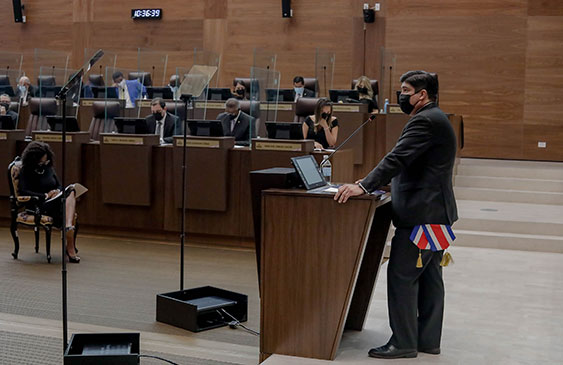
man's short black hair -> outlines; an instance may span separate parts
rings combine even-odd
[[[295,76],[293,80],[294,85],[296,83],[303,83],[304,85],[304,78],[301,76]]]
[[[438,93],[439,87],[438,82],[438,78],[437,74],[419,70],[415,71],[409,71],[402,75],[399,82],[404,82],[409,84],[414,87],[415,91],[419,91],[425,89],[427,92],[430,100],[436,101]]]
[[[112,78],[115,81],[117,78],[122,77],[123,77],[123,73],[121,71],[117,71],[113,73]]]

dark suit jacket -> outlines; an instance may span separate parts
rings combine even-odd
[[[163,138],[166,143],[172,143],[174,135],[178,135],[182,134],[182,127],[178,117],[171,114],[167,112],[164,124]],[[148,131],[150,134],[154,134],[156,129],[156,121],[155,117],[151,114],[145,118],[147,123]]]
[[[314,98],[315,96],[315,92],[312,90],[305,88],[303,93],[302,97]],[[294,100],[296,94],[294,90],[294,92]]]
[[[370,192],[383,185],[392,182],[392,192],[393,224],[399,228],[406,228],[421,224],[446,224],[450,225],[458,219],[457,210],[452,183],[452,175],[456,152],[456,139],[454,131],[447,117],[434,103],[430,103],[419,111],[409,120],[393,150],[360,182]]]
[[[35,97],[37,92],[37,88],[35,86],[31,85],[30,85],[28,90],[27,97],[28,101],[30,97]],[[18,99],[21,98],[21,93],[19,89],[16,84],[16,86],[14,89],[14,94]]]
[[[241,111],[240,115],[239,115],[232,133],[230,130],[231,121],[229,117],[229,113],[223,112],[217,116],[217,120],[219,120],[222,122],[224,134],[226,136],[234,136],[236,141],[248,142],[249,140],[250,127],[251,123],[254,123],[255,119],[249,115]],[[256,129],[253,125],[252,132],[252,138],[256,137]]]

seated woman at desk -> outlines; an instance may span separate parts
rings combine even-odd
[[[232,93],[232,97],[237,99],[240,100],[248,100],[247,94],[246,91],[246,87],[242,81],[238,80]]]
[[[42,142],[32,141],[25,149],[22,154],[22,167],[19,179],[19,191],[20,195],[35,196],[39,197],[41,213],[53,218],[53,226],[62,229],[63,225],[61,207],[61,198],[51,199],[61,192],[61,185],[55,172],[52,162],[54,157],[53,153],[48,144]],[[64,227],[67,241],[66,252],[70,263],[80,263],[80,258],[76,255],[74,233],[75,228],[74,223],[76,201],[75,192],[71,190],[66,199],[66,221]]]
[[[336,145],[338,133],[338,122],[337,118],[333,116],[333,109],[332,102],[325,98],[321,98],[317,103],[315,109],[315,114],[307,117],[302,126],[303,130],[303,135],[305,139],[313,139],[315,142],[315,148],[322,149],[333,147]]]
[[[374,92],[369,78],[365,76],[360,76],[355,86],[355,90],[357,90],[359,94],[359,101],[368,105],[368,112],[371,114],[376,107],[374,100]]]

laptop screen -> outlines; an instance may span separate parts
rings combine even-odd
[[[316,161],[312,155],[303,156],[291,158],[293,164],[297,172],[301,178],[307,190],[308,190],[326,185],[327,183],[323,176],[321,174],[318,165]]]

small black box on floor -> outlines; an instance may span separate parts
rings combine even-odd
[[[157,294],[156,313],[156,320],[168,324],[195,332],[211,329],[227,325],[233,319],[223,312],[223,310],[235,317],[238,321],[243,322],[247,320],[248,300],[246,295],[209,286],[161,294]]]
[[[140,333],[89,333],[87,334],[73,334],[64,355],[64,365],[97,365],[112,364],[135,365],[140,363],[139,359],[140,349]]]

